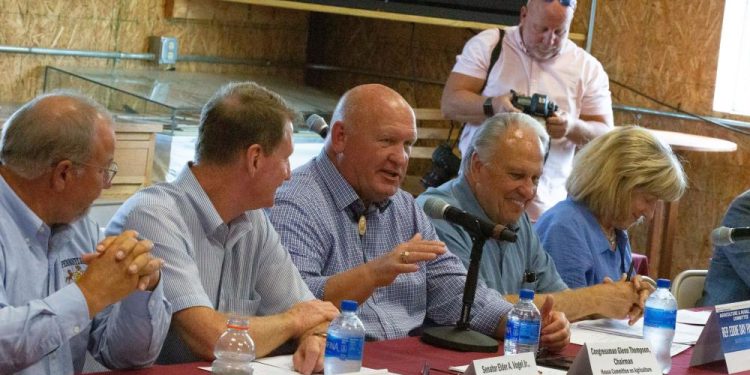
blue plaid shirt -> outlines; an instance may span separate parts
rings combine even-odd
[[[418,232],[426,239],[439,240],[428,218],[409,194],[401,190],[387,201],[379,205],[371,205],[369,210],[363,212],[364,205],[349,183],[344,179],[323,151],[310,162],[294,171],[292,179],[284,184],[278,191],[275,204],[269,211],[269,217],[281,236],[282,242],[311,290],[318,298],[322,298],[329,277],[361,265],[388,253],[396,246],[411,239]],[[377,289],[359,308],[358,314],[364,324],[369,339],[393,339],[407,336],[411,330],[421,326],[426,319],[441,325],[452,325],[459,319],[466,271],[460,260],[449,252],[423,265],[418,272],[399,275],[392,284]],[[480,281],[477,290],[471,318],[472,328],[489,335],[494,335],[498,322],[512,307],[498,292],[488,288]],[[360,237],[357,219],[362,213],[366,219],[366,233]]]

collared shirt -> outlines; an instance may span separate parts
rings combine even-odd
[[[622,230],[616,229],[616,251],[611,251],[609,241],[602,230],[595,216],[585,205],[569,198],[561,202],[541,216],[539,220],[534,226],[541,240],[542,245],[552,257],[562,278],[570,288],[578,288],[598,284],[608,277],[614,280],[619,280],[623,273],[627,272],[632,261],[632,257],[627,233]]]
[[[715,246],[704,288],[703,304],[707,306],[749,300],[750,296],[750,241],[739,241],[727,246]],[[750,226],[750,189],[734,199],[728,209],[721,225],[730,228],[746,227]]]
[[[572,118],[579,118],[581,114],[592,115],[612,115],[611,100],[608,77],[601,64],[592,56],[569,40],[564,40],[560,53],[547,61],[539,61],[527,56],[518,26],[506,29],[501,53],[490,74],[482,96],[495,96],[508,94],[511,89],[523,95],[543,94],[558,105],[560,110],[569,113]],[[576,146],[573,142],[567,139],[552,139],[549,153],[537,191],[537,195],[528,210],[533,220],[556,203],[566,198],[565,182],[572,169],[572,161]],[[454,72],[485,80],[492,50],[498,44],[499,34],[498,29],[488,29],[476,35],[467,42],[453,69]],[[464,153],[479,124],[467,124],[462,133],[459,147]]]
[[[151,239],[154,244],[153,253],[167,262],[162,269],[165,285],[165,293],[175,312],[198,306],[208,307],[224,313],[258,316],[273,315],[287,310],[296,303],[314,298],[291,261],[288,253],[282,248],[277,234],[262,210],[247,211],[227,224],[223,221],[193,173],[187,165],[172,183],[163,183],[141,190],[125,202],[115,215],[107,228],[107,232],[135,229],[143,237]],[[159,363],[177,363],[197,360],[173,329],[171,329],[159,358]]]
[[[169,305],[162,295],[162,281],[153,292],[136,291],[118,303],[107,307],[91,320],[84,295],[75,282],[88,267],[80,261],[82,254],[94,251],[100,235],[97,226],[85,217],[70,224],[50,228],[24,203],[0,175],[0,373],[39,374],[69,374],[82,371],[87,348],[99,362],[114,368],[142,367],[150,365],[156,359],[167,331],[171,317]]]
[[[420,233],[424,239],[434,240],[438,238],[429,220],[407,192],[400,190],[390,199],[390,203],[364,213],[365,223],[364,235],[360,235],[359,219],[350,214],[352,205],[362,205],[361,201],[352,187],[337,170],[324,151],[310,162],[294,171],[291,180],[286,182],[278,192],[275,205],[270,209],[270,219],[278,229],[284,244],[311,290],[319,298],[323,298],[326,283],[331,276],[351,269],[389,253],[393,248]],[[405,337],[413,329],[422,326],[425,319],[443,325],[452,325],[459,319],[466,271],[458,258],[449,252],[421,265],[418,272],[401,274],[388,286],[377,288],[369,298],[359,307],[358,314],[365,326],[368,339],[391,339]],[[494,336],[498,322],[512,307],[498,292],[487,288],[480,280],[472,310],[471,324],[473,329]]]
[[[526,213],[515,224],[517,239],[515,243],[488,239],[483,248],[479,274],[489,287],[498,291],[504,295],[517,294],[524,288],[540,293],[556,292],[567,289],[566,284],[562,281],[550,256],[543,249],[536,234],[533,230]],[[427,199],[438,198],[452,206],[465,211],[481,219],[491,222],[477,200],[464,175],[449,181],[437,188],[430,188],[417,198],[417,203],[423,207]],[[462,261],[468,267],[473,246],[473,242],[469,233],[460,226],[441,219],[433,219],[433,224],[439,236]]]

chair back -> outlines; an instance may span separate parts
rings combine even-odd
[[[702,296],[707,270],[685,270],[677,275],[672,283],[671,290],[676,299],[679,309],[696,307],[697,302]]]
[[[640,275],[641,280],[649,284],[655,289],[656,289],[656,281],[650,277],[645,275]]]

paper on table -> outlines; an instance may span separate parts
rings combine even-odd
[[[680,323],[688,324],[705,326],[710,315],[712,311],[695,311],[683,309],[684,310],[678,310],[677,315],[677,322]]]
[[[280,356],[266,357],[254,360],[253,364],[254,372],[260,374],[277,375],[300,374],[293,370],[293,359],[292,355],[282,355]],[[391,374],[386,370],[378,370],[362,367],[359,373],[366,374]],[[211,367],[199,367],[199,369],[211,372]]]
[[[582,329],[607,333],[613,335],[624,337],[639,338],[643,338],[643,319],[641,318],[632,326],[628,325],[627,320],[607,319],[599,319],[579,322],[574,324]],[[695,344],[704,326],[677,323],[673,343],[691,345]]]
[[[541,375],[565,375],[568,373],[565,371],[541,366],[537,366],[538,373]],[[449,367],[449,370],[461,373],[464,373],[467,369],[469,365],[465,365],[461,366],[453,366]]]
[[[571,325],[571,337],[570,342],[579,345],[584,345],[585,343],[602,342],[610,342],[613,340],[613,336],[618,336],[611,333],[580,328],[580,322]],[[673,343],[670,349],[670,354],[672,357],[690,348],[690,345],[673,342]],[[620,336],[626,339],[630,339],[634,337],[624,336]]]
[[[258,362],[254,362],[253,365],[254,373],[266,375],[279,375],[300,374],[292,370],[281,368]],[[211,372],[211,367],[199,367],[199,369]]]

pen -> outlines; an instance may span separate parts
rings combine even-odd
[[[631,281],[631,276],[633,272],[634,268],[634,261],[631,260],[631,262],[628,270],[626,276],[626,281]]]

